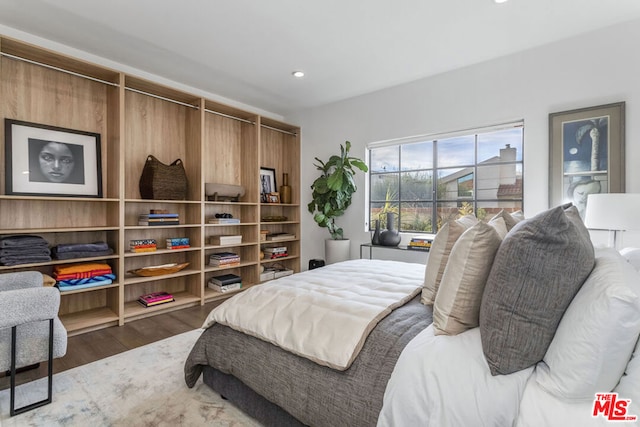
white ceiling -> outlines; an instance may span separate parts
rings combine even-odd
[[[0,0],[0,24],[38,36],[264,110],[283,115],[290,111],[317,106],[374,91],[538,46],[640,17],[640,0],[512,0],[502,5],[489,0],[215,0]],[[290,73],[299,68],[307,73],[303,79],[294,79]]]

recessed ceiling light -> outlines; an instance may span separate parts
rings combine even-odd
[[[494,0],[494,2],[498,4],[507,2],[509,0]]]
[[[304,77],[305,73],[303,71],[297,70],[292,72],[292,75],[297,78],[301,78]]]

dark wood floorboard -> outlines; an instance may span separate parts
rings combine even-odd
[[[221,302],[214,302],[203,305],[187,308],[127,323],[122,326],[115,326],[75,336],[68,338],[67,352],[65,356],[54,360],[53,365],[54,374],[102,359],[129,350],[182,333],[201,327],[208,313]],[[17,385],[47,376],[47,362],[41,364],[38,368],[21,373],[16,376]],[[0,390],[9,388],[10,379],[6,376],[0,376]]]

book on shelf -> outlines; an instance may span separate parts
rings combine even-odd
[[[182,237],[180,238],[167,238],[166,241],[166,248],[169,249],[175,250],[176,249],[181,249],[190,248],[190,239],[186,237]]]
[[[227,285],[237,283],[241,283],[241,277],[237,275],[233,274],[222,274],[224,275],[214,276],[209,279],[209,282],[212,283],[219,285]]]
[[[158,249],[157,248],[156,246],[150,246],[148,247],[130,247],[130,252],[135,253],[139,253],[154,252]]]
[[[276,233],[270,233],[266,235],[266,240],[269,241],[274,241],[289,240],[294,239],[296,238],[295,234],[288,233],[284,232],[280,232]]]
[[[242,235],[218,235],[216,236],[210,236],[210,244],[215,245],[227,245],[242,244]]]
[[[238,218],[210,218],[208,221],[209,224],[238,224],[240,223],[240,219]]]
[[[161,291],[142,295],[138,298],[138,302],[147,307],[160,304],[165,303],[171,302],[175,300],[172,294],[167,292]]]
[[[275,259],[289,257],[288,252],[282,252],[280,253],[274,253],[269,256],[270,259]]]
[[[169,245],[173,245],[177,246],[184,245],[190,245],[190,239],[187,237],[178,237],[176,238],[167,238],[166,240],[166,244]]]
[[[235,267],[240,265],[240,255],[230,252],[221,252],[209,255],[209,265],[217,267]]]
[[[219,285],[215,283],[213,283],[209,281],[208,283],[208,287],[213,290],[222,293],[241,289],[243,287],[242,286],[241,282],[234,283],[226,285]]]
[[[129,241],[129,243],[130,247],[135,246],[156,245],[157,243],[155,239],[134,239]]]
[[[263,250],[264,252],[273,253],[286,252],[288,248],[286,247],[288,246],[278,246],[276,247],[264,247]]]
[[[407,249],[412,250],[429,252],[430,251],[430,247],[418,246],[413,245],[409,245],[408,244]]]
[[[155,220],[150,219],[148,220],[139,220],[138,223],[139,226],[161,226],[180,225],[180,221],[173,218],[169,219]]]
[[[177,213],[150,213],[148,214],[141,214],[139,215],[139,219],[158,219],[175,218],[179,218],[179,214]]]

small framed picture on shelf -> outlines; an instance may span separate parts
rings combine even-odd
[[[9,119],[5,119],[5,170],[6,194],[72,197],[102,197],[100,134]]]
[[[269,203],[269,197],[271,193],[277,191],[275,171],[276,170],[272,168],[262,167],[260,169],[260,186],[261,202],[265,203]]]
[[[270,203],[280,203],[280,196],[278,192],[272,192],[270,193],[269,193],[267,202]]]

